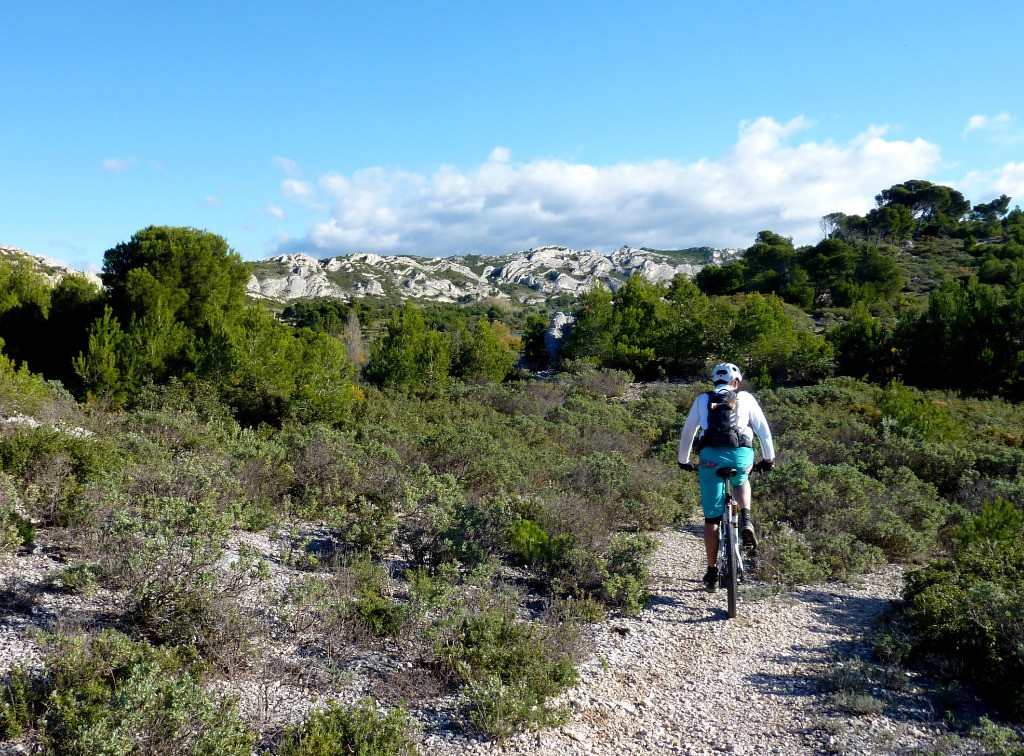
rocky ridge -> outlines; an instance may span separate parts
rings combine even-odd
[[[528,250],[493,256],[469,255],[440,258],[362,253],[319,259],[304,253],[285,254],[252,263],[253,272],[246,286],[249,296],[282,302],[312,298],[353,299],[368,296],[413,299],[450,303],[495,299],[524,304],[541,304],[560,296],[577,297],[600,283],[615,291],[634,273],[652,282],[667,282],[680,274],[691,278],[707,265],[719,265],[742,256],[743,250],[702,247],[673,251],[661,251],[625,246],[609,254],[557,246],[543,246]],[[0,245],[0,256],[25,260],[55,284],[68,275],[81,275],[99,287],[103,284],[96,273],[74,270],[60,261],[7,245]]]
[[[346,299],[370,295],[423,299],[441,302],[473,301],[489,298],[504,299],[536,304],[561,295],[576,296],[601,283],[615,290],[636,272],[653,282],[668,281],[680,273],[691,278],[705,265],[725,262],[741,255],[743,250],[701,248],[669,252],[623,247],[609,254],[556,246],[544,246],[503,256],[468,255],[443,258],[392,256],[365,253],[318,259],[306,254],[285,254],[256,263],[247,287],[250,295],[282,301],[304,298],[331,297]]]
[[[36,255],[16,247],[8,245],[0,245],[0,256],[24,260],[30,263],[34,269],[40,272],[48,278],[53,285],[69,275],[78,275],[83,277],[98,286],[102,285],[100,277],[93,272],[76,270],[65,265],[60,261],[41,255]]]

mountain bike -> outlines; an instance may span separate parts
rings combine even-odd
[[[716,474],[724,480],[725,488],[724,508],[721,522],[718,529],[719,543],[717,562],[719,577],[719,587],[725,588],[727,595],[728,618],[736,618],[739,598],[739,584],[743,582],[747,574],[753,570],[755,551],[743,546],[739,536],[739,507],[732,494],[731,478],[739,472],[736,468],[723,467],[716,470]],[[752,466],[751,473],[774,469],[773,465],[767,468],[762,467],[763,462]]]

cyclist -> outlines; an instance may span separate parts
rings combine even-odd
[[[690,461],[697,430],[701,430],[701,439],[697,442],[699,479],[702,507],[705,520],[704,536],[708,565],[703,581],[708,591],[713,592],[717,586],[718,578],[717,560],[719,540],[718,531],[724,511],[725,481],[715,474],[719,466],[733,467],[740,472],[731,478],[735,500],[740,508],[740,527],[743,546],[756,549],[757,541],[755,531],[750,521],[751,489],[748,475],[753,468],[759,471],[774,469],[775,451],[771,432],[761,407],[752,394],[738,390],[742,376],[738,367],[731,363],[720,363],[712,371],[713,390],[702,394],[695,399],[681,432],[677,460],[682,469],[692,471],[696,468]],[[763,460],[754,466],[753,435],[759,438]]]

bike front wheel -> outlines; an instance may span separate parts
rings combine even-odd
[[[724,577],[727,596],[728,616],[734,619],[737,615],[738,587],[738,577],[740,566],[737,560],[737,535],[731,522],[726,519],[723,523],[725,530],[724,546],[726,551],[726,558],[725,562],[726,572]]]

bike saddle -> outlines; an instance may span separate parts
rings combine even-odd
[[[739,472],[736,468],[723,467],[717,469],[716,473],[719,477],[726,478],[730,478],[734,476]]]

